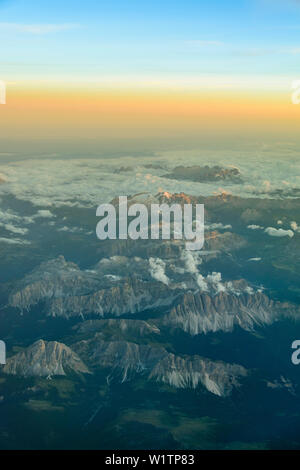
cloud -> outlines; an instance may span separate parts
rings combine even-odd
[[[193,252],[185,250],[183,250],[181,254],[181,259],[184,261],[185,265],[186,271],[192,274],[198,274],[198,269],[197,265],[202,261],[199,261],[197,252]]]
[[[238,295],[242,292],[253,293],[253,289],[248,286],[239,285],[235,283],[235,281],[222,282],[222,274],[219,272],[213,272],[205,276],[199,272],[198,265],[200,265],[202,261],[201,258],[201,251],[200,253],[183,250],[181,254],[181,260],[184,261],[185,267],[185,273],[190,273],[194,279],[198,286],[202,292],[210,292],[214,294],[217,294],[221,292],[229,292]],[[178,268],[176,271],[180,272]]]
[[[186,43],[184,44],[191,46],[200,47],[215,46],[219,47],[220,46],[224,46],[224,43],[220,41],[216,40],[189,40],[184,42]]]
[[[17,239],[8,238],[0,237],[0,243],[12,244],[25,245],[29,245],[30,243],[30,242],[25,240]]]
[[[258,225],[252,224],[253,225],[248,225],[247,228],[253,230],[262,230],[265,228],[263,227]]]
[[[0,22],[0,31],[15,32],[34,34],[39,35],[66,31],[78,28],[81,25],[69,23],[59,24],[30,24],[10,23]]]
[[[226,290],[226,289],[224,285],[221,281],[222,277],[220,272],[212,272],[211,274],[207,275],[206,279],[208,283],[212,284],[212,285],[216,290],[218,293],[221,292],[225,292]]]
[[[181,254],[181,260],[183,260],[185,265],[185,272],[190,273],[193,277],[199,287],[202,291],[207,291],[209,290],[207,282],[210,278],[206,279],[199,271],[198,266],[202,264],[202,258],[203,252],[197,252],[193,251],[183,250]]]
[[[123,194],[134,194],[147,191],[153,195],[157,194],[159,188],[174,194],[179,191],[178,181],[168,180],[158,174],[164,174],[165,170],[150,169],[152,174],[157,175],[157,180],[153,181],[145,178],[149,172],[149,168],[145,168],[137,158],[130,155],[113,159],[109,162],[104,158],[86,158],[54,159],[48,158],[39,160],[37,166],[34,159],[29,159],[0,163],[0,172],[7,178],[5,184],[0,184],[0,197],[10,195],[21,201],[29,202],[38,209],[51,209],[61,207],[78,207],[95,209],[99,204],[108,202],[118,195]],[[241,197],[247,197],[261,187],[261,182],[271,177],[275,187],[282,188],[282,179],[287,180],[297,187],[299,170],[286,162],[282,166],[270,165],[272,152],[269,147],[265,160],[266,164],[247,153],[241,168],[247,179],[253,186],[250,190],[244,185],[227,183],[232,193]],[[198,152],[187,154],[191,165],[200,163],[205,165],[210,157],[217,164],[221,165],[228,164],[228,156],[221,151],[216,153]],[[186,159],[181,151],[174,152],[163,152],[157,153],[157,157],[166,167],[183,164]],[[179,190],[187,194],[199,196],[199,182],[181,181]],[[212,195],[216,188],[216,182],[201,185],[201,195],[206,196]],[[243,218],[246,224],[259,223],[260,212],[256,211]],[[115,173],[115,169],[122,165],[127,166],[136,165],[136,172],[126,173],[126,179],[123,173]],[[234,152],[229,163],[235,166],[241,166],[241,157],[239,152]],[[142,163],[153,163],[153,157],[144,156]],[[270,176],[270,168],[274,169]],[[261,198],[267,197],[262,193]],[[284,187],[284,191],[289,189]]]
[[[291,229],[295,232],[300,232],[300,228],[297,223],[296,221],[292,221],[290,224]]]
[[[251,295],[255,292],[254,291],[252,287],[248,286],[245,288],[245,292]]]
[[[56,216],[48,210],[38,210],[36,214],[32,216],[22,216],[16,213],[9,210],[4,211],[0,210],[0,227],[2,227],[9,232],[21,235],[24,235],[28,233],[28,228],[19,225],[27,224],[26,225],[34,223],[36,219],[43,218],[52,218]]]
[[[294,48],[287,49],[282,52],[286,52],[288,54],[296,55],[300,54],[300,47],[292,47]]]
[[[220,282],[222,277],[220,272],[213,272],[207,276],[207,280],[212,283],[216,283]]]
[[[54,213],[53,215],[49,210],[38,210],[37,214],[32,217],[35,218],[51,218],[55,217]]]
[[[204,291],[208,291],[208,285],[206,281],[205,280],[204,276],[200,274],[198,274],[197,277],[197,283],[201,290]]]
[[[164,261],[159,258],[151,258],[153,257],[149,258],[150,272],[151,275],[154,279],[167,285],[169,284],[169,279],[166,275],[165,273],[165,269],[166,265]]]
[[[283,237],[287,236],[291,238],[294,236],[294,232],[292,230],[288,230],[282,229],[281,228],[277,229],[272,227],[267,227],[264,232],[271,236],[276,237]]]
[[[251,225],[247,225],[247,229],[248,228],[251,230],[262,230],[265,228],[260,225],[251,224],[253,225]]]
[[[3,227],[4,229],[13,233],[24,235],[28,232],[28,229],[19,225],[23,224],[30,224],[34,222],[33,217],[24,216],[24,217],[19,215],[15,213],[10,210],[2,211],[0,208],[0,227]]]
[[[57,229],[58,232],[62,232],[79,233],[83,233],[89,235],[90,235],[94,232],[89,231],[85,231],[83,228],[79,227],[72,227],[64,226]],[[49,225],[53,225],[55,223],[49,223]]]
[[[205,229],[210,230],[219,230],[217,229],[224,230],[228,230],[232,229],[232,225],[228,224],[225,225],[221,223],[214,223],[210,224],[207,224],[205,227]]]
[[[12,224],[10,224],[0,223],[0,227],[2,227],[6,230],[16,234],[25,235],[28,231],[28,229],[26,228],[17,227]]]

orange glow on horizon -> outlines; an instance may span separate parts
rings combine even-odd
[[[178,132],[188,135],[193,135],[201,130],[212,131],[217,130],[243,132],[252,131],[288,131],[299,133],[300,123],[300,106],[292,105],[289,93],[259,92],[250,91],[246,92],[227,90],[210,92],[151,90],[91,90],[56,88],[41,88],[37,89],[11,86],[7,92],[7,104],[0,107],[1,137],[26,137],[30,138],[63,137],[101,138],[106,136],[126,137],[161,136]]]

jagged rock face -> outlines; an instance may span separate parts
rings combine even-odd
[[[164,284],[152,280],[149,273],[147,277],[151,280],[140,280],[134,276],[120,279],[112,275],[110,280],[101,270],[97,271],[91,270],[82,271],[73,263],[66,262],[62,256],[58,258],[43,264],[17,284],[16,288],[9,297],[9,305],[24,310],[28,310],[40,302],[44,303],[44,309],[48,315],[68,318],[72,316],[97,315],[102,316],[108,315],[119,316],[126,313],[133,313],[162,305],[170,305],[177,294],[169,290]],[[114,282],[111,278],[116,278],[118,282]]]
[[[63,344],[55,341],[45,342],[47,341],[39,340],[23,351],[8,359],[6,364],[3,369],[3,372],[7,374],[28,377],[34,376],[39,377],[60,376],[64,376],[70,371],[77,373],[89,373],[88,369],[78,356],[70,348]]]
[[[182,206],[185,204],[194,204],[198,203],[198,198],[195,196],[191,196],[184,193],[183,192],[179,193],[170,193],[166,191],[165,192],[161,192],[156,195],[156,197],[159,201],[160,204],[164,203],[167,204],[171,204],[169,205],[176,203],[181,205]]]
[[[116,376],[120,378],[122,382],[131,378],[137,373],[149,374],[158,361],[168,353],[161,347],[156,347],[124,341],[111,341],[105,342],[97,338],[92,342],[92,346],[89,352],[89,359],[94,366],[95,367],[106,368],[110,369],[110,376]]]
[[[114,244],[109,240],[104,240],[97,250],[98,255],[107,257],[108,256],[123,255],[131,257],[138,256],[146,258],[153,257],[157,257],[166,259],[180,256],[180,252],[185,242],[181,240],[173,240],[175,239],[160,241],[162,240],[134,240],[128,239],[126,240],[114,240]]]
[[[150,378],[155,378],[157,381],[166,383],[177,388],[196,388],[200,383],[210,392],[219,396],[226,396],[230,395],[233,389],[239,386],[238,378],[246,376],[246,370],[241,366],[234,364],[226,364],[222,362],[216,362],[196,356],[190,357],[181,357],[171,354],[167,354],[155,367],[150,374]]]
[[[240,249],[241,248],[246,245],[246,241],[239,235],[231,232],[227,232],[221,233],[215,230],[205,233],[205,244],[204,246],[206,250],[211,250],[223,252],[228,252]]]
[[[26,311],[39,304],[40,310],[50,316],[67,318],[81,316],[118,317],[125,314],[133,314],[157,307],[169,307],[182,292],[190,290],[195,292],[200,289],[215,292],[221,289],[244,290],[250,288],[245,282],[243,287],[240,281],[221,283],[221,273],[213,273],[204,278],[199,271],[199,266],[205,263],[204,258],[206,254],[193,254],[185,250],[181,250],[180,255],[171,259],[151,258],[147,259],[136,257],[114,256],[110,258],[102,258],[92,269],[82,270],[73,263],[67,262],[61,257],[42,264],[23,279],[15,283],[15,287],[9,296],[8,305]]]
[[[219,396],[229,396],[234,387],[239,387],[239,379],[247,375],[246,370],[241,366],[212,361],[198,356],[186,357],[176,356],[160,346],[155,346],[144,344],[139,344],[127,341],[104,341],[97,332],[92,339],[80,341],[74,345],[72,350],[66,345],[54,341],[48,342],[39,340],[23,351],[8,359],[2,371],[6,374],[24,377],[41,377],[64,376],[71,372],[88,374],[92,370],[107,370],[109,379],[114,379],[123,382],[133,379],[138,375],[142,375],[147,380],[152,380],[170,385],[177,388],[195,388],[199,385],[203,386],[210,392]],[[79,355],[84,358],[90,369],[83,362]]]
[[[170,293],[166,286],[157,283],[145,282],[133,278],[128,279],[117,285],[106,289],[101,289],[89,295],[77,296],[67,296],[54,299],[50,302],[48,309],[49,315],[66,317],[92,315],[98,315],[102,317],[107,315],[120,316],[127,313],[133,314],[151,308],[155,308],[162,305],[170,305],[174,297]]]
[[[220,396],[229,396],[234,387],[239,387],[239,378],[246,376],[248,372],[241,366],[216,362],[197,356],[176,356],[163,348],[123,341],[104,341],[96,335],[92,340],[78,342],[76,347],[80,354],[86,357],[93,368],[101,368],[108,369],[110,379],[115,378],[123,382],[132,379],[137,375],[143,375],[145,379],[164,383],[177,388],[195,388],[200,384],[213,394]]]
[[[119,336],[132,336],[138,338],[146,337],[150,335],[159,335],[160,331],[158,327],[154,325],[142,320],[120,319],[105,319],[101,320],[89,320],[82,323],[78,325],[74,328],[78,334],[88,335],[89,334],[94,334],[97,332],[103,335],[108,335],[112,338]]]
[[[33,306],[39,303],[41,300],[46,301],[66,295],[83,295],[95,289],[99,286],[99,281],[91,274],[81,271],[77,265],[71,262],[66,262],[63,256],[59,256],[57,259],[51,260],[41,264],[40,266],[18,283],[16,289],[9,295],[9,305],[24,310],[28,310]]]
[[[226,180],[230,180],[233,182],[241,182],[241,176],[239,170],[236,168],[224,168],[217,165],[210,167],[206,165],[202,167],[197,165],[188,167],[178,166],[173,169],[171,173],[162,176],[166,178],[182,180],[186,180],[200,182],[206,182]]]
[[[238,325],[245,330],[249,331],[253,330],[255,326],[272,324],[275,321],[282,315],[292,315],[298,309],[294,306],[273,301],[261,292],[250,294],[244,292],[238,295],[230,293],[222,292],[214,296],[199,292],[195,294],[188,292],[183,296],[183,300],[167,315],[162,319],[161,323],[166,326],[170,327],[179,328],[192,335],[196,335],[202,333],[221,331],[232,331],[234,326]]]
[[[140,192],[142,193],[138,193],[131,196],[127,196],[127,207],[129,207],[134,204],[143,204],[147,206],[147,207],[151,207],[151,204],[155,204],[159,203],[159,201],[157,197],[152,195],[152,194],[145,192]],[[116,197],[109,202],[116,207],[118,214],[119,202],[119,197]]]

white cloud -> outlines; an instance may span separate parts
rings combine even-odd
[[[224,44],[223,42],[216,40],[187,40],[189,41],[185,41],[185,44],[190,46],[197,47],[217,46],[223,46]]]
[[[34,34],[39,35],[59,32],[66,31],[78,28],[80,26],[77,24],[68,23],[58,24],[28,24],[14,23],[0,22],[0,31],[15,32]]]
[[[252,287],[248,286],[245,288],[245,292],[251,295],[255,292],[254,291]]]
[[[222,279],[221,273],[217,272],[213,272],[207,276],[207,281],[213,283],[217,283],[221,282],[221,277]]]
[[[219,272],[213,272],[205,277],[199,271],[198,267],[201,263],[201,251],[200,253],[184,250],[183,250],[181,254],[181,260],[184,261],[185,267],[184,273],[190,273],[199,287],[202,292],[211,292],[215,293],[226,292],[231,292],[239,295],[242,288],[242,292],[244,289],[239,286],[235,287],[234,282],[222,282],[222,274]],[[181,271],[180,268],[176,268],[176,272],[182,273],[182,269]],[[250,293],[251,288],[244,291]]]
[[[210,158],[215,164],[222,166],[230,164],[238,166],[251,186],[227,183],[226,187],[235,195],[242,197],[247,197],[261,187],[261,182],[266,180],[268,175],[276,188],[281,188],[285,191],[291,187],[283,187],[282,180],[289,181],[294,188],[299,187],[299,169],[296,151],[292,161],[293,165],[286,162],[274,166],[271,160],[271,155],[277,155],[276,147],[274,151],[268,147],[263,155],[263,159],[247,152],[242,160],[239,150],[231,152],[230,163],[227,154],[222,151],[216,152],[189,151],[157,152],[155,157],[144,157],[142,161],[130,156],[108,160],[104,158],[80,158],[76,159],[50,158],[40,159],[38,166],[35,159],[27,159],[0,164],[0,172],[5,175],[6,180],[5,184],[0,184],[0,197],[10,195],[21,201],[27,201],[39,209],[44,208],[69,207],[96,208],[99,204],[108,202],[118,195],[148,192],[154,195],[160,190],[175,193],[179,191],[178,181],[164,178],[165,170],[151,169],[151,173],[155,178],[148,179],[149,169],[144,167],[145,163],[153,163],[153,158],[157,158],[165,167],[172,167],[178,165],[185,165],[188,158],[189,165],[205,165]],[[180,190],[186,194],[199,196],[199,183],[188,181],[180,181]],[[201,195],[206,196],[212,195],[217,188],[219,183],[207,183],[201,186]],[[121,173],[115,172],[116,167],[121,166],[136,166],[136,171],[126,173],[126,177]],[[270,176],[270,167],[274,169]],[[259,196],[265,198],[265,193]]]
[[[232,229],[232,226],[229,224],[223,225],[225,224],[219,223],[213,223],[205,225],[205,229],[208,230],[225,230],[229,229],[228,230]]]
[[[217,293],[226,291],[225,285],[221,283],[222,277],[220,272],[212,272],[211,274],[207,275],[206,279],[208,283],[210,283],[217,292]]]
[[[247,228],[253,230],[262,230],[265,228],[263,227],[258,225],[252,224],[253,225],[248,225]]]
[[[17,227],[12,224],[10,224],[0,223],[0,227],[3,227],[4,229],[13,233],[23,235],[27,233],[28,231],[28,229],[27,228]]]
[[[27,233],[28,229],[19,225],[24,224],[29,224],[33,223],[33,219],[32,217],[24,216],[24,217],[17,214],[9,210],[4,211],[0,210],[0,226],[9,231],[12,233],[23,235]]]
[[[297,223],[296,221],[292,221],[290,224],[290,227],[296,232],[300,232],[300,228]]]
[[[0,243],[12,244],[23,245],[29,245],[30,243],[30,242],[25,240],[17,239],[8,238],[0,237]]]
[[[57,229],[58,232],[62,232],[79,233],[84,233],[89,234],[93,232],[84,232],[86,231],[82,228],[78,227],[72,227],[64,226]]]
[[[295,55],[300,54],[300,48],[298,47],[294,48],[293,48],[286,50],[287,53]]]
[[[272,227],[267,227],[264,232],[271,236],[276,237],[283,237],[287,236],[291,238],[294,236],[294,232],[292,230],[288,230],[282,229],[281,228],[277,229]]]
[[[37,214],[32,217],[37,218],[51,218],[55,217],[54,213],[53,215],[49,210],[38,210]]]
[[[183,250],[181,254],[181,259],[184,261],[186,270],[189,273],[193,274],[197,274],[198,272],[198,267],[197,267],[201,262],[201,261],[197,252],[190,251],[186,250]]]
[[[169,280],[165,273],[165,269],[166,265],[164,261],[159,258],[151,258],[153,257],[149,258],[150,272],[151,276],[156,280],[162,282],[162,283],[167,285],[169,284]]]
[[[51,218],[56,217],[48,210],[38,210],[36,214],[32,216],[23,216],[9,210],[4,211],[0,210],[0,227],[2,227],[9,232],[21,235],[24,235],[28,233],[28,228],[20,226],[24,224],[26,225],[35,223],[35,219],[42,218]]]
[[[208,285],[206,281],[205,280],[204,276],[200,274],[198,274],[197,277],[197,283],[201,290],[204,291],[208,291]]]

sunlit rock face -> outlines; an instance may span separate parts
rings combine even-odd
[[[50,316],[59,316],[68,317],[73,316],[98,315],[102,317],[107,315],[120,316],[127,313],[133,314],[151,308],[155,308],[162,305],[171,305],[173,297],[168,295],[168,289],[163,284],[140,281],[134,278],[125,279],[125,280],[117,285],[104,289],[98,290],[89,295],[77,296],[67,296],[58,298],[52,301],[48,309]]]
[[[39,340],[21,352],[8,359],[2,371],[8,375],[14,375],[20,377],[41,377],[64,376],[71,373],[88,374],[92,371],[103,370],[107,373],[108,380],[116,380],[122,382],[132,380],[139,375],[143,376],[145,380],[160,382],[176,388],[194,388],[201,386],[211,393],[220,396],[229,396],[235,387],[239,387],[241,378],[246,376],[247,372],[242,366],[214,361],[197,356],[189,356],[181,357],[170,353],[162,347],[145,344],[138,344],[126,341],[103,341],[97,333],[91,340],[78,342],[71,349],[64,344],[53,341],[48,342]],[[79,356],[84,357],[85,363]]]
[[[39,377],[64,376],[70,372],[81,373],[89,373],[87,366],[83,363],[76,353],[64,344],[54,341],[47,342],[42,340],[38,340],[32,345],[21,352],[7,359],[7,363],[2,370],[6,374],[28,377],[34,376]]]
[[[75,346],[93,370],[106,369],[110,380],[114,379],[122,382],[133,380],[137,375],[141,375],[147,380],[161,382],[176,388],[195,388],[202,385],[207,391],[219,396],[229,396],[234,388],[240,385],[239,380],[247,375],[246,369],[239,365],[215,361],[197,356],[177,356],[169,352],[164,347],[140,344],[124,341],[103,341],[97,334],[92,340],[82,341]]]
[[[205,293],[196,293],[188,292],[183,297],[182,301],[170,311],[171,312],[162,319],[161,324],[165,326],[181,329],[192,335],[211,332],[222,331],[232,331],[235,326],[238,326],[245,330],[250,331],[259,326],[270,324],[282,317],[296,315],[299,309],[292,304],[276,302],[270,299],[262,292],[244,293],[221,292],[215,296]]]
[[[43,263],[17,283],[15,288],[11,293],[9,297],[9,306],[16,307],[22,310],[28,310],[35,305],[42,301],[48,301],[68,295],[73,296],[83,295],[92,290],[96,289],[99,284],[99,280],[85,271],[81,271],[78,266],[74,263],[66,261],[62,255],[57,258]]]
[[[126,313],[135,313],[150,308],[171,304],[176,293],[169,290],[163,283],[152,280],[149,274],[147,280],[139,279],[135,276],[122,278],[104,275],[101,270],[80,270],[76,264],[65,261],[63,257],[41,264],[41,265],[17,284],[15,289],[9,296],[9,305],[18,309],[23,312],[29,310],[40,302],[43,310],[47,315],[56,317],[58,316],[68,318],[74,316],[97,315],[101,317],[108,315],[119,316]]]
[[[195,388],[200,384],[206,388],[209,392],[219,396],[226,396],[230,395],[233,389],[239,386],[239,378],[246,376],[246,370],[241,366],[234,364],[226,364],[222,362],[217,362],[196,356],[190,356],[181,357],[171,354],[167,354],[155,367],[151,372],[150,377],[177,388]]]

